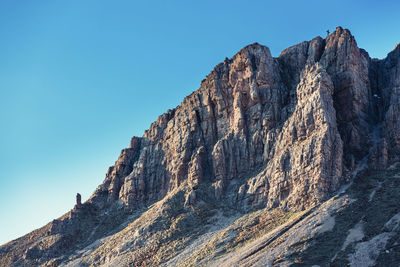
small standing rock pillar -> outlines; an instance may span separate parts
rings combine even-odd
[[[80,207],[81,205],[81,195],[78,193],[77,192],[76,199],[76,203],[77,207]]]

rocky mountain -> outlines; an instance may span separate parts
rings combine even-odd
[[[186,97],[179,106],[161,115],[141,137],[133,137],[128,148],[124,149],[115,164],[107,171],[105,180],[85,203],[78,203],[71,211],[43,227],[0,247],[0,266],[7,266],[312,266],[348,266],[394,265],[400,261],[400,207],[396,200],[400,195],[400,44],[382,60],[370,58],[366,51],[359,48],[349,30],[339,27],[325,39],[318,37],[285,49],[278,58],[272,57],[268,48],[257,43],[249,45],[219,65],[202,81],[199,89]]]

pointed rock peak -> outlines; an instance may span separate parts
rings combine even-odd
[[[334,62],[346,62],[353,61],[354,64],[358,64],[360,59],[361,54],[356,41],[354,37],[353,37],[348,29],[344,29],[341,27],[337,27],[335,31],[325,39],[325,45],[324,52],[321,58],[321,60],[326,67]]]
[[[314,38],[310,41],[313,42],[320,42],[324,40],[321,36],[318,36]]]
[[[335,31],[326,38],[327,44],[335,42],[335,43],[341,40],[350,40],[355,42],[355,40],[353,36],[350,31],[351,30],[345,29],[344,29],[340,26],[338,26]]]
[[[308,63],[315,62],[319,60],[320,56],[321,56],[325,45],[324,40],[324,39],[319,36],[318,36],[309,41],[304,41],[300,43],[285,49],[282,51],[278,58],[291,57],[297,57],[298,60],[298,56],[302,57],[308,61]]]
[[[238,54],[247,53],[252,54],[267,53],[270,57],[270,52],[269,48],[263,45],[260,45],[260,44],[256,42],[252,44],[246,46],[237,53]]]
[[[302,42],[297,44],[289,47],[285,49],[280,53],[279,57],[281,57],[286,54],[296,51],[301,50],[307,50],[308,48],[309,43],[308,41],[304,41]]]
[[[250,65],[254,71],[257,67],[262,62],[272,62],[273,58],[272,59],[271,53],[268,47],[261,45],[258,43],[254,43],[249,45],[248,45],[240,50],[238,53],[233,56],[230,62],[234,65],[237,65],[239,69],[246,65]],[[244,65],[241,63],[245,63]]]
[[[254,43],[250,44],[244,47],[243,49],[256,48],[261,47],[265,47],[257,42]]]
[[[347,29],[343,29],[341,26],[337,26],[334,33],[339,33],[339,34],[345,31],[349,31]]]
[[[337,26],[335,30],[330,36],[334,35],[333,36],[349,35],[352,36],[350,30],[346,29],[344,29],[340,26],[338,26],[338,28]]]
[[[224,61],[221,63],[215,66],[213,71],[222,71],[229,65],[235,62],[236,61],[242,61],[246,59],[250,59],[251,60],[255,58],[259,58],[263,57],[272,58],[270,51],[268,47],[255,42],[244,47],[232,57],[230,58],[226,57]]]

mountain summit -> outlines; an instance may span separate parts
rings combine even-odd
[[[141,137],[133,137],[128,148],[123,149],[115,165],[109,168],[104,181],[84,204],[77,195],[77,204],[71,211],[43,227],[0,247],[0,266],[241,266],[303,265],[372,266],[377,263],[395,263],[400,261],[399,231],[400,209],[396,200],[400,195],[400,71],[400,49],[398,45],[384,60],[371,59],[366,51],[360,48],[348,29],[338,28],[324,39],[320,37],[286,48],[277,59],[272,57],[269,48],[256,43],[245,47],[232,57],[219,64],[201,83],[200,88],[185,98],[179,106],[161,115]]]

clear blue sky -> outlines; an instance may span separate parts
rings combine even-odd
[[[267,45],[276,57],[284,48],[319,35],[324,36],[327,29],[333,30],[339,25],[350,29],[361,47],[365,48],[373,57],[383,58],[400,40],[400,4],[395,1],[224,1],[156,1],[51,0],[45,1],[1,0],[0,8],[0,243],[4,243],[43,225],[66,212],[73,207],[77,191],[86,200],[104,178],[106,170],[117,158],[121,149],[128,146],[131,136],[141,136],[143,132],[157,116],[179,104],[184,97],[198,88],[202,79],[220,62],[233,55],[245,45],[255,42]]]

